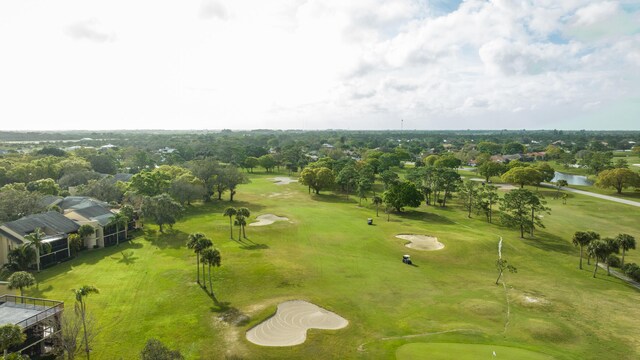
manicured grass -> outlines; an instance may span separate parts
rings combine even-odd
[[[540,360],[549,360],[554,358],[547,355],[518,348],[492,345],[469,344],[449,343],[412,343],[401,346],[396,353],[396,359],[401,360],[448,360],[454,358],[458,360],[499,359]]]
[[[144,235],[118,247],[82,253],[78,258],[39,273],[39,287],[26,291],[28,295],[64,300],[68,310],[73,309],[72,289],[87,283],[98,287],[102,293],[90,296],[87,304],[103,329],[95,342],[93,359],[135,358],[147,339],[153,336],[180,350],[189,359],[216,359],[228,357],[251,359],[341,359],[393,359],[401,346],[412,342],[469,343],[524,348],[560,359],[587,358],[636,358],[640,355],[638,291],[601,271],[596,279],[591,278],[592,267],[578,270],[578,250],[569,243],[574,231],[590,229],[609,237],[623,231],[640,238],[637,222],[640,208],[572,194],[566,205],[552,199],[553,190],[543,190],[553,211],[543,219],[547,227],[530,239],[519,239],[517,231],[488,223],[479,215],[469,220],[453,199],[447,208],[424,207],[392,215],[389,222],[367,202],[360,208],[354,196],[329,194],[309,195],[306,187],[295,183],[279,187],[269,180],[274,174],[251,174],[252,183],[240,187],[233,206],[247,206],[253,216],[269,213],[288,217],[292,222],[279,222],[266,227],[247,227],[248,241],[229,240],[229,219],[221,215],[228,202],[195,203],[169,233],[159,234],[155,225],[147,224]],[[270,316],[279,302],[294,299],[308,300],[349,320],[349,327],[334,331],[311,330],[304,345],[284,348],[266,348],[249,343],[244,336],[246,330]],[[184,246],[188,233],[204,231],[222,252],[222,266],[213,270],[217,303],[195,283],[195,255]],[[440,251],[422,252],[406,248],[403,241],[394,237],[401,232],[436,236],[446,247]],[[517,274],[506,274],[507,287],[495,286],[497,247],[500,236],[504,239],[503,256],[519,269]],[[416,266],[402,264],[401,255],[410,254]],[[626,260],[640,262],[637,251],[630,251]],[[365,225],[368,217],[374,217],[374,226]],[[250,319],[242,322],[242,313]]]

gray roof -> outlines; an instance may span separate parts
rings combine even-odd
[[[63,199],[62,197],[54,195],[45,195],[38,201],[39,205],[40,205],[46,208],[50,206],[55,205]]]
[[[110,221],[110,218],[114,216],[114,214],[106,208],[102,206],[98,205],[91,206],[73,210],[78,214],[88,219],[96,220],[103,226],[107,225]]]
[[[77,209],[99,205],[108,208],[108,204],[85,196],[68,196],[63,199],[57,204],[60,208],[64,210],[71,209]]]
[[[66,234],[78,231],[79,225],[67,218],[63,215],[54,211],[50,211],[45,213],[30,215],[11,222],[5,223],[4,226],[16,233],[22,236],[27,235],[35,231],[36,228],[39,228],[46,233],[50,235],[64,233]],[[14,236],[7,236],[15,240],[16,240]],[[6,235],[11,235],[6,232],[1,232]]]
[[[118,173],[114,175],[114,179],[117,181],[127,182],[130,181],[133,176],[133,174],[123,173]]]

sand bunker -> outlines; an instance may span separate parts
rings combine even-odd
[[[271,214],[264,214],[256,217],[257,222],[250,223],[249,226],[264,226],[272,224],[277,221],[285,221],[289,220],[289,219],[285,217],[281,217]]]
[[[283,302],[278,305],[276,314],[270,318],[249,330],[246,334],[247,339],[252,343],[263,346],[292,346],[302,344],[306,339],[306,333],[308,329],[314,328],[319,329],[334,330],[343,328],[348,325],[348,321],[337,314],[321,308],[309,302],[297,300]]]
[[[444,248],[444,244],[440,243],[436,237],[422,235],[403,234],[395,236],[401,239],[411,241],[404,246],[412,249],[426,251],[430,251],[439,250]]]
[[[272,179],[276,185],[286,185],[295,182],[299,182],[297,181],[299,180],[288,177],[277,177]]]

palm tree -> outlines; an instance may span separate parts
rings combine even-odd
[[[118,213],[114,213],[109,222],[107,225],[108,226],[116,225],[116,237],[117,245],[119,245],[120,232],[119,229],[120,225],[124,226],[125,232],[125,240],[126,238],[126,227],[129,220],[125,215],[119,212]]]
[[[238,209],[238,214],[242,215],[245,220],[241,225],[243,236],[246,240],[246,234],[245,230],[246,226],[246,218],[247,220],[250,216],[250,214],[251,214],[249,209],[245,207],[242,207]]]
[[[597,240],[600,240],[600,234],[593,231],[587,231],[587,235],[588,233],[592,241]],[[587,260],[587,264],[590,265],[591,254],[588,251],[587,253],[588,255]]]
[[[80,226],[77,233],[81,237],[83,242],[83,246],[86,246],[85,241],[88,236],[92,235],[96,232],[95,231],[94,227],[88,224],[85,224]]]
[[[589,255],[595,259],[595,266],[593,276],[595,279],[596,275],[599,261],[604,261],[608,255],[607,244],[602,240],[597,239],[590,242],[587,248]]]
[[[212,295],[214,294],[212,286],[211,273],[211,267],[214,266],[219,267],[221,263],[221,258],[219,250],[211,248],[206,248],[202,253],[202,262],[208,265],[208,274],[210,289]]]
[[[372,201],[374,205],[375,203],[376,209],[376,215],[378,218],[379,214],[379,205],[381,205],[383,201],[383,199],[379,196],[373,196]]]
[[[615,239],[622,250],[622,252],[621,267],[625,266],[624,265],[625,254],[627,250],[636,249],[636,241],[634,237],[628,234],[618,234]]]
[[[607,273],[610,277],[610,263],[609,258],[612,254],[616,254],[619,253],[619,244],[615,239],[611,238],[606,238],[602,240],[606,245],[606,249],[607,253],[605,257],[605,261],[607,268]]]
[[[238,237],[240,241],[242,234],[242,230],[245,225],[246,227],[246,220],[244,216],[240,214],[236,214],[236,218],[234,222],[234,225],[239,227],[239,233]]]
[[[76,302],[75,305],[75,310],[76,314],[80,316],[83,324],[84,341],[85,345],[85,351],[87,355],[87,359],[90,360],[90,352],[88,336],[86,324],[86,297],[92,293],[99,294],[99,290],[95,286],[89,285],[85,285],[78,289],[72,289],[73,294],[74,292]]]
[[[46,234],[39,228],[36,228],[35,231],[25,236],[24,239],[27,243],[28,246],[33,247],[36,251],[37,272],[40,272],[40,251],[43,250],[46,252],[50,251],[51,245],[48,243],[42,242]]]
[[[593,240],[590,234],[586,232],[578,231],[574,234],[572,241],[574,245],[575,246],[579,246],[580,248],[580,256],[579,269],[583,269],[582,265],[583,255],[583,248],[586,246]]]
[[[32,247],[27,244],[23,244],[9,251],[7,255],[8,263],[3,266],[7,268],[12,271],[26,271],[32,263],[36,261],[36,251]]]
[[[230,225],[230,238],[233,239],[233,228],[232,217],[236,215],[238,211],[235,207],[229,207],[225,208],[223,215],[229,217]]]
[[[33,275],[25,271],[18,271],[9,276],[8,281],[8,290],[19,289],[20,291],[20,296],[24,298],[24,289],[34,285],[36,281]]]
[[[205,234],[197,232],[199,233],[193,233],[189,235],[187,245],[188,249],[193,249],[196,254],[197,258],[197,283],[200,284],[199,278],[200,270],[199,266],[200,264],[200,254],[206,247],[207,240],[210,245],[212,241],[208,239]]]

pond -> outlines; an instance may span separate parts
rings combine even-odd
[[[555,182],[559,180],[565,180],[570,185],[577,185],[588,186],[593,184],[593,182],[589,180],[586,176],[580,175],[569,174],[558,172],[556,171],[554,177],[551,182]]]

